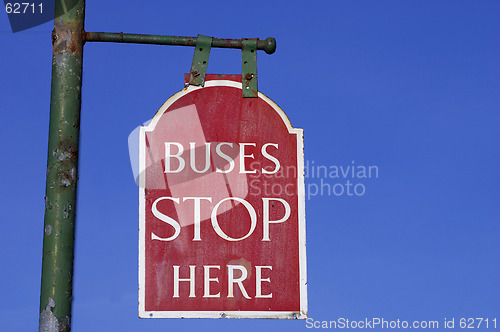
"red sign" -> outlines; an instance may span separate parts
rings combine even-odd
[[[173,96],[163,105],[149,124],[141,128],[140,145],[139,317],[145,318],[307,318],[303,138],[302,129],[293,129],[285,114],[274,102],[259,92],[259,98],[242,98],[241,75],[207,75],[204,87],[189,86]]]

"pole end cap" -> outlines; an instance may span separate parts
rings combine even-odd
[[[275,38],[269,37],[265,39],[265,44],[264,51],[268,54],[273,54],[276,50],[276,42]]]

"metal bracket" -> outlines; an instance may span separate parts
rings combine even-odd
[[[242,41],[242,92],[243,98],[254,98],[258,97],[257,76],[257,39],[244,38]]]
[[[189,84],[197,86],[204,86],[206,73],[208,62],[212,41],[212,37],[198,35],[190,73],[190,77]]]

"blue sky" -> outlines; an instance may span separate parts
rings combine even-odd
[[[309,316],[316,320],[383,318],[387,320],[437,320],[442,324],[444,319],[476,317],[500,319],[500,172],[500,105],[499,60],[500,5],[497,1],[379,1],[241,2],[231,1],[151,2],[87,1],[85,30],[194,36],[201,34],[222,38],[276,37],[278,50],[272,55],[258,52],[259,89],[284,109],[294,126],[304,129],[306,162],[327,166],[377,166],[379,176],[368,179],[350,178],[307,178],[306,185],[361,183],[366,190],[363,195],[317,195],[306,201]],[[179,329],[186,331],[255,330],[308,330],[305,321],[265,320],[141,320],[137,318],[138,192],[130,166],[127,143],[129,132],[152,117],[166,99],[183,87],[183,74],[189,71],[194,49],[185,47],[88,43],[84,50],[80,158],[76,236],[73,317],[73,331],[161,331]],[[15,34],[11,32],[6,13],[0,14],[1,66],[0,172],[5,176],[1,189],[3,262],[1,275],[0,330],[33,331],[38,323],[52,51],[50,36],[52,22]],[[241,54],[239,50],[211,49],[208,73],[241,73]]]

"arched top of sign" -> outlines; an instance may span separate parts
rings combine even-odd
[[[162,105],[149,124],[145,127],[146,131],[153,131],[155,128],[159,120],[166,110],[176,101],[186,95],[196,90],[212,87],[230,87],[242,90],[242,83],[230,80],[207,80],[204,87],[190,85],[172,96]],[[277,114],[279,115],[290,134],[295,134],[302,133],[302,128],[293,128],[289,119],[283,110],[273,101],[261,92],[258,92],[258,97],[265,101],[268,105],[272,107]]]

